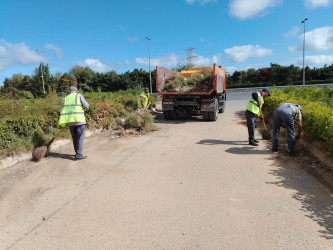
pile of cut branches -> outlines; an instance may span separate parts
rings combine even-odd
[[[164,87],[165,90],[169,92],[179,92],[200,91],[204,91],[208,90],[212,88],[213,80],[212,70],[208,68],[205,68],[201,70],[200,71],[193,74],[188,78],[183,77],[179,72],[177,72],[170,76],[166,81],[167,82]]]

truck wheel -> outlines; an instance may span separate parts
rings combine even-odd
[[[173,111],[169,111],[169,116],[171,120],[177,120],[178,119],[178,115],[174,109]]]
[[[203,120],[208,121],[210,120],[210,117],[209,112],[202,112],[203,118]]]
[[[219,113],[223,113],[225,109],[225,103],[224,101],[222,105],[219,109]]]
[[[219,109],[218,105],[218,101],[219,100],[215,99],[214,111],[213,112],[209,112],[210,120],[212,121],[216,121],[218,118]]]
[[[170,114],[169,111],[163,111],[164,118],[167,120],[168,120],[172,119],[170,118]]]

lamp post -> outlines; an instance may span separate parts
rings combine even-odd
[[[37,53],[38,51],[40,55],[41,67],[41,75],[42,79],[43,93],[45,96],[45,88],[44,84],[43,71],[43,64],[41,54],[43,51],[42,51],[38,49],[36,49]]]
[[[305,67],[304,63],[305,57],[305,23],[308,19],[309,18],[306,18],[300,23],[304,23],[304,28],[303,43],[303,85],[305,85]]]
[[[147,35],[146,38],[148,41],[148,45],[149,59],[149,67],[150,81],[150,93],[152,93],[152,86],[151,75],[150,60],[150,40],[151,40]]]

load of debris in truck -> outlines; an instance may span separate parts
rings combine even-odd
[[[213,80],[213,67],[198,67],[196,68],[192,68],[179,72],[175,72],[166,80],[166,84],[164,86],[164,91],[171,92],[181,92],[202,91],[206,91],[212,88]]]

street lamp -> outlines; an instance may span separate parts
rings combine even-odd
[[[148,45],[149,59],[149,67],[150,81],[150,93],[152,93],[152,86],[151,75],[150,60],[150,40],[151,40],[147,35],[146,38],[148,41]]]
[[[43,51],[42,51],[38,49],[36,49],[37,53],[38,51],[40,55],[41,67],[41,72],[42,76],[41,74],[42,80],[43,90],[44,96],[45,94],[45,88],[44,84],[43,71],[43,64],[41,54]]]
[[[309,18],[305,18],[301,23],[304,23],[304,28],[303,43],[303,85],[305,85],[305,68],[304,64],[305,54],[305,23],[308,19]]]

